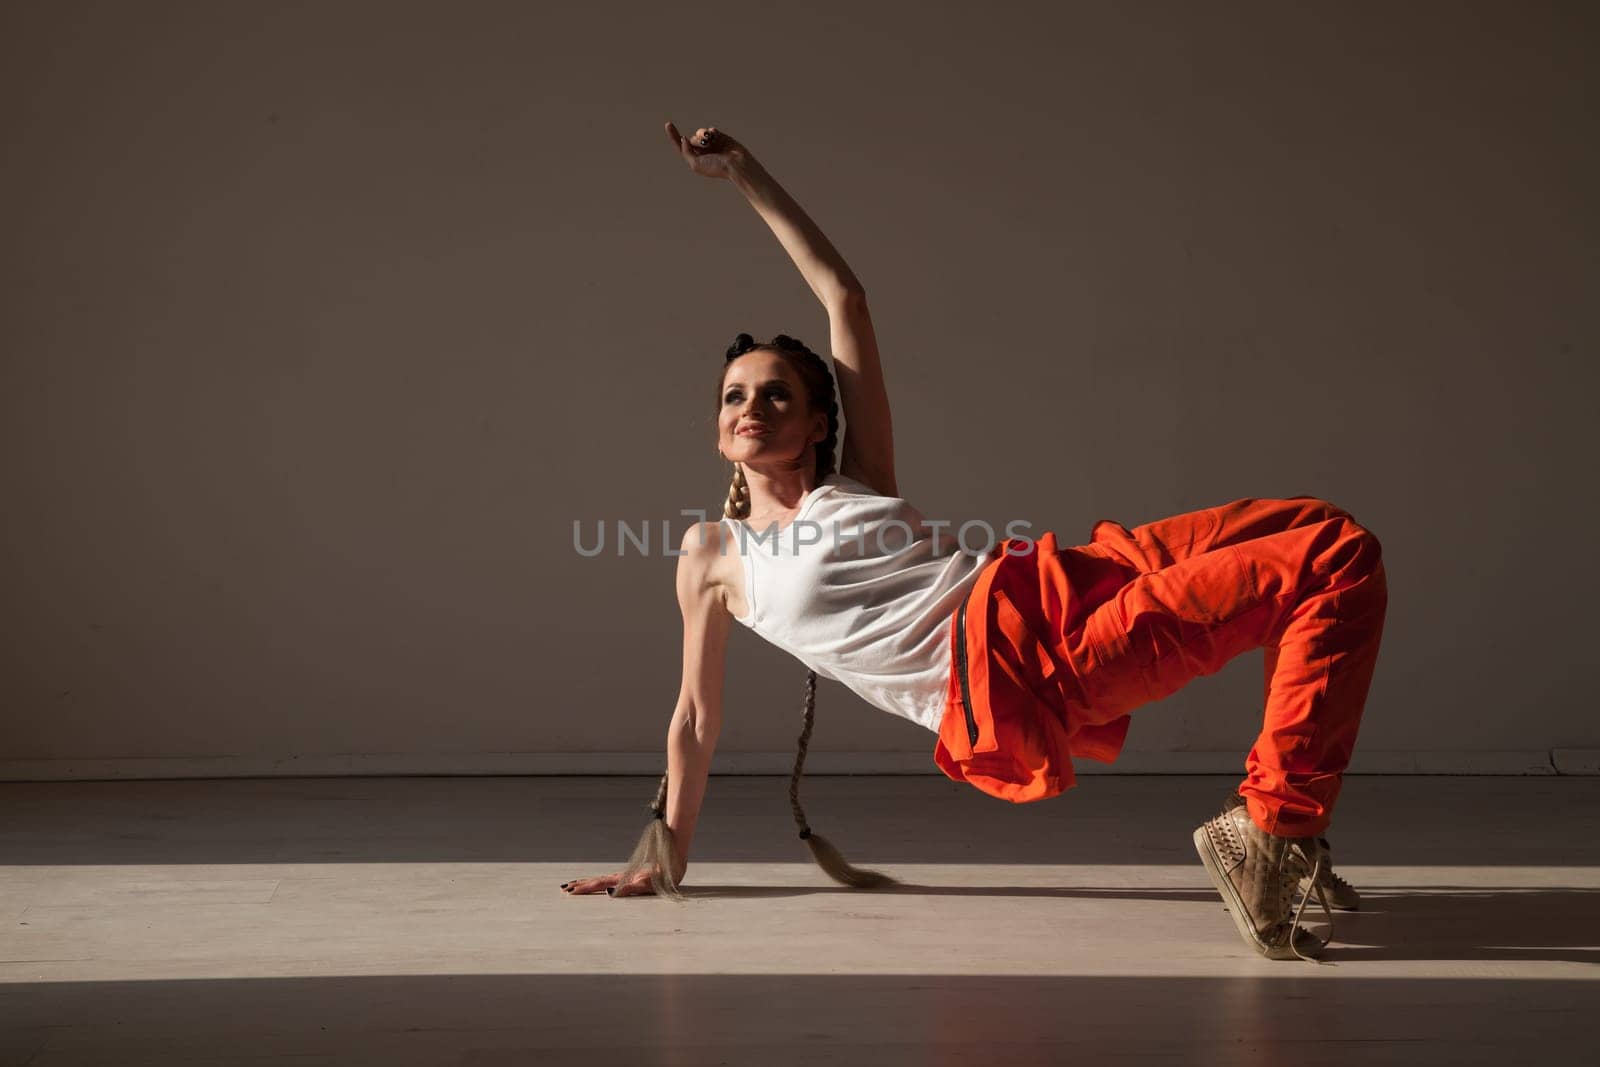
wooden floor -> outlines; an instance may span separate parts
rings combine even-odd
[[[1059,799],[1015,807],[939,777],[815,777],[803,786],[811,822],[856,861],[894,873],[904,885],[871,893],[832,886],[811,863],[789,820],[786,779],[714,777],[685,888],[692,900],[569,898],[556,889],[563,879],[614,870],[635,842],[657,782],[646,778],[396,778],[0,784],[0,1064],[359,1064],[948,1064],[1048,1064],[1088,1055],[1115,1063],[1445,1063],[1592,1062],[1600,983],[1600,778],[1348,778],[1330,839],[1339,869],[1366,894],[1362,912],[1337,915],[1326,965],[1264,961],[1242,945],[1192,850],[1191,830],[1219,808],[1234,779],[1207,777],[1093,777]]]

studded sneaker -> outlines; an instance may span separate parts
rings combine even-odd
[[[1256,826],[1243,806],[1232,807],[1198,827],[1192,835],[1196,850],[1243,940],[1266,958],[1315,960],[1327,943],[1300,926],[1300,918],[1311,894],[1302,894],[1298,907],[1292,907],[1294,890],[1308,876],[1329,922],[1331,936],[1332,916],[1318,882],[1325,855],[1316,837],[1290,838],[1267,833]]]
[[[1360,896],[1357,890],[1334,871],[1331,860],[1331,850],[1327,837],[1319,837],[1318,841],[1324,853],[1322,871],[1316,882],[1323,891],[1328,906],[1335,910],[1348,911],[1359,910]],[[1247,806],[1244,798],[1236,792],[1229,794],[1223,810]],[[1304,887],[1304,891],[1309,891],[1309,887]]]

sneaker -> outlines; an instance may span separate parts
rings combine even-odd
[[[1357,890],[1333,870],[1329,843],[1326,837],[1319,837],[1318,841],[1324,853],[1323,867],[1317,882],[1323,892],[1329,907],[1343,911],[1355,911],[1359,909],[1360,896]],[[1246,806],[1244,798],[1234,791],[1229,796],[1223,811]]]
[[[1230,808],[1197,828],[1192,835],[1196,850],[1244,941],[1266,958],[1315,960],[1327,943],[1299,925],[1309,894],[1302,895],[1298,907],[1292,905],[1294,890],[1308,875],[1327,916],[1331,933],[1332,917],[1317,881],[1324,857],[1317,837],[1290,838],[1268,833],[1256,826],[1243,806]]]

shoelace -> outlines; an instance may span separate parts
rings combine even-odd
[[[1353,887],[1332,868],[1330,855],[1328,866],[1321,871],[1322,878],[1335,888],[1346,891],[1353,891]],[[1326,839],[1318,839],[1325,856],[1329,853],[1329,847]]]
[[[1326,938],[1318,938],[1323,949],[1332,941],[1333,917],[1318,879],[1323,872],[1324,849],[1318,848],[1316,860],[1309,874],[1310,882],[1324,911],[1330,932]],[[1302,928],[1300,922],[1304,909],[1310,898],[1310,893],[1303,893],[1289,925],[1288,936],[1290,948],[1296,957],[1303,961],[1321,964],[1322,960],[1303,954],[1299,949],[1297,935]],[[1284,888],[1284,900],[1286,904],[1291,885],[1298,885],[1302,878],[1297,875],[1291,883],[1288,879],[1281,879],[1280,883]],[[1298,854],[1293,862],[1297,866],[1304,866],[1303,854]],[[1292,847],[1284,851],[1283,862],[1290,859]]]

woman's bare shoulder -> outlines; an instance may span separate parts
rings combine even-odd
[[[744,614],[732,609],[743,604],[743,572],[737,554],[737,538],[726,522],[713,520],[692,524],[685,533],[680,548],[680,566],[689,568],[694,583],[715,596],[716,600],[736,615]]]

